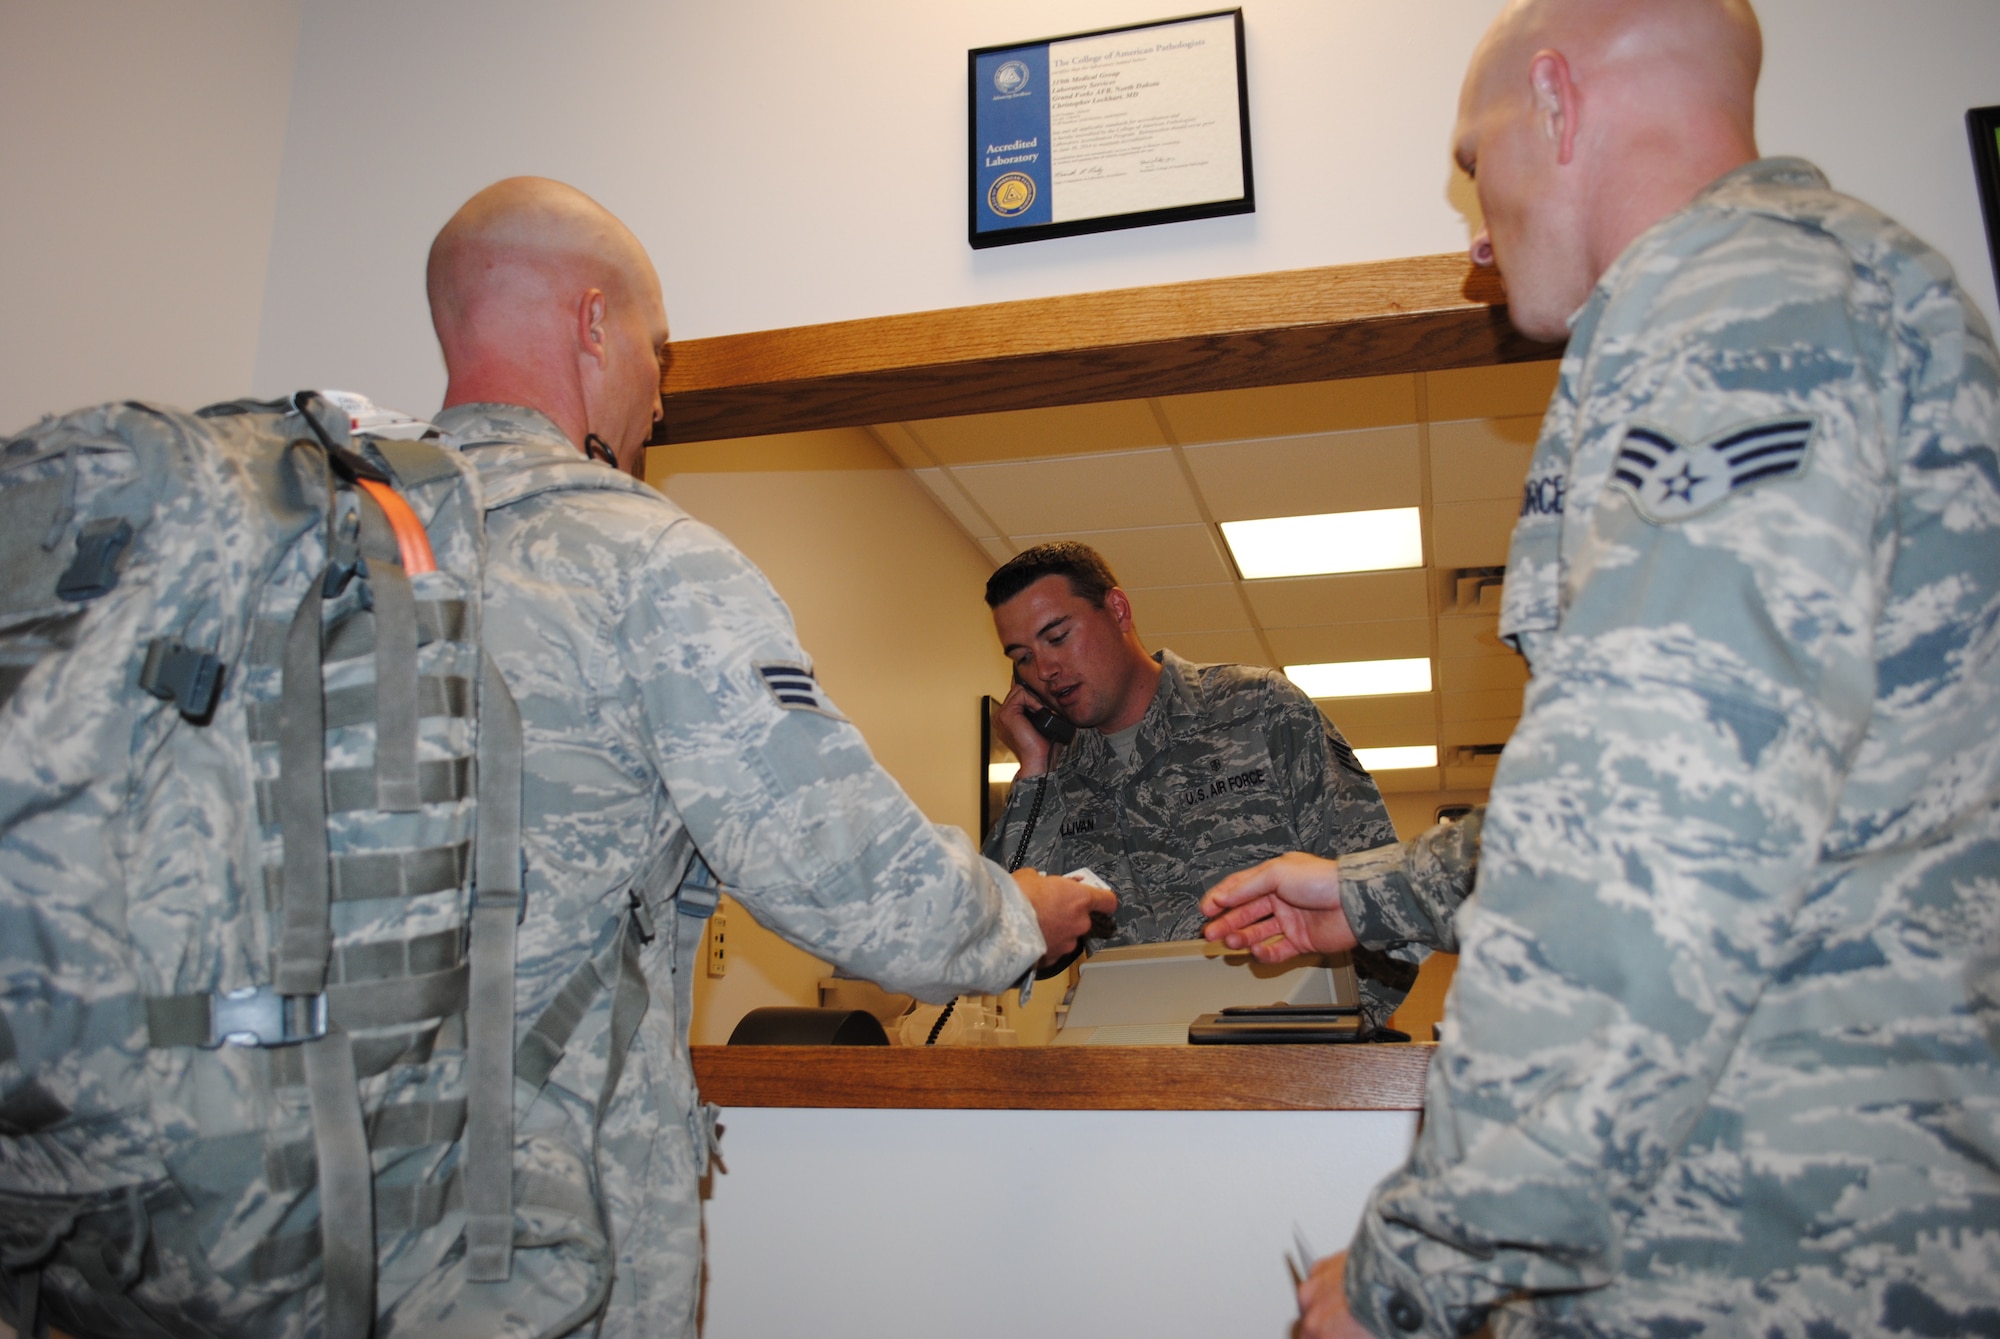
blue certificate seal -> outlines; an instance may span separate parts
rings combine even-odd
[[[996,92],[1003,95],[1012,95],[1021,92],[1030,81],[1030,72],[1028,66],[1020,60],[1007,60],[994,71],[993,82]]]
[[[1015,217],[1027,211],[1033,204],[1036,197],[1035,182],[1022,172],[1009,172],[994,180],[987,192],[988,207],[995,215],[1005,218]]]

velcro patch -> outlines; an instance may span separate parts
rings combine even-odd
[[[811,710],[839,719],[845,719],[824,695],[811,668],[785,664],[758,664],[756,668],[765,686],[780,706],[788,710]]]
[[[1686,446],[1659,430],[1635,424],[1627,429],[1614,464],[1610,487],[1627,495],[1644,518],[1655,523],[1677,522],[1707,511],[1738,491],[1766,482],[1796,476],[1804,471],[1818,420],[1802,414],[1732,429],[1701,443]]]

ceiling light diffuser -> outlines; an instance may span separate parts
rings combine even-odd
[[[1354,750],[1357,760],[1370,772],[1436,767],[1438,759],[1436,745],[1362,748]]]
[[[1241,521],[1222,522],[1220,527],[1239,571],[1246,580],[1420,567],[1423,559],[1419,508],[1408,507]]]
[[[1321,699],[1372,696],[1429,692],[1432,687],[1431,661],[1427,658],[1413,658],[1292,665],[1284,667],[1285,675],[1311,698]]]

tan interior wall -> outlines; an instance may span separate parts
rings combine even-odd
[[[849,429],[650,449],[646,477],[697,518],[721,530],[762,569],[792,610],[802,642],[830,696],[862,731],[875,755],[931,819],[973,830],[978,818],[978,697],[1005,687],[1007,675],[980,592],[991,564],[864,429]],[[692,1038],[696,1044],[721,1043],[747,1010],[764,1005],[818,1004],[816,985],[827,966],[758,926],[734,902],[724,901],[729,968],[720,979],[697,973]]]

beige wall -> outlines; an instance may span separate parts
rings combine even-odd
[[[717,527],[761,567],[793,611],[800,637],[827,692],[862,731],[875,755],[931,819],[972,830],[978,816],[978,697],[1003,688],[1008,675],[980,594],[991,564],[865,430],[850,429],[650,450],[647,478],[699,519]],[[721,979],[697,974],[693,1042],[722,1042],[746,1010],[766,1004],[817,1004],[816,984],[826,966],[759,927],[733,903],[725,902],[730,967]]]

